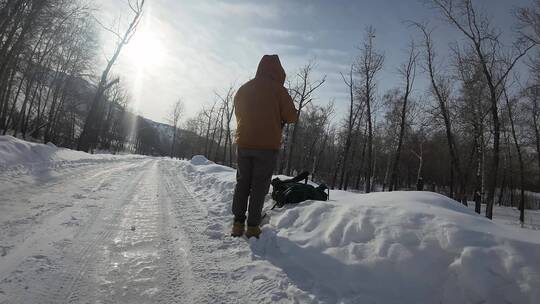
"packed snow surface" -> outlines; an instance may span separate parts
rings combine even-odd
[[[488,220],[444,196],[428,192],[403,192],[360,194],[332,190],[328,202],[309,201],[268,212],[260,239],[231,238],[228,234],[232,220],[230,210],[236,170],[212,163],[201,155],[187,161],[135,156],[92,155],[0,136],[0,303],[329,303],[540,303],[540,236],[537,231],[517,228]]]

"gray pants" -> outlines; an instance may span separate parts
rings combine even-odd
[[[277,150],[268,150],[248,149],[238,148],[238,156],[237,160],[238,166],[237,174],[236,178],[237,182],[233,198],[232,211],[234,215],[235,221],[244,223],[246,219],[246,210],[248,214],[247,222],[248,226],[258,226],[261,221],[261,214],[265,197],[268,192],[274,167],[276,163],[278,152]],[[248,196],[249,198],[249,211],[248,208]]]

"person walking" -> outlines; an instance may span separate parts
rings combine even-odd
[[[265,197],[268,192],[272,176],[281,142],[282,128],[287,123],[295,123],[297,119],[297,111],[290,95],[284,85],[286,75],[279,59],[278,55],[264,55],[260,61],[255,78],[250,80],[239,88],[234,98],[235,114],[237,122],[236,136],[237,150],[237,167],[236,184],[233,198],[232,209],[234,220],[231,235],[237,237],[244,235],[248,237],[259,237],[261,231],[259,226],[262,218],[261,214]]]

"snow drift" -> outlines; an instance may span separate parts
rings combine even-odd
[[[266,302],[278,301],[285,298],[296,302],[349,303],[540,303],[540,236],[535,232],[495,223],[475,213],[449,198],[430,192],[402,192],[357,194],[341,191],[332,191],[328,202],[309,201],[269,213],[270,221],[264,225],[261,240],[250,240],[253,264],[237,270],[256,282],[262,276],[274,281],[284,292],[272,292]],[[181,164],[193,191],[207,206],[210,216],[223,225],[221,233],[227,233],[232,218],[229,211],[235,182],[235,170],[215,164],[206,164],[199,159]],[[215,229],[207,232],[216,234]]]
[[[30,171],[39,171],[57,167],[79,165],[98,162],[103,162],[136,157],[142,157],[137,155],[129,155],[93,154],[57,147],[53,143],[44,144],[34,143],[26,141],[10,136],[0,136],[0,170],[9,171],[25,170],[25,172]]]

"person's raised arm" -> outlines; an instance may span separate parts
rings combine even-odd
[[[281,120],[285,123],[296,123],[297,121],[297,111],[295,107],[292,99],[285,88],[283,88],[280,100],[280,108]]]

